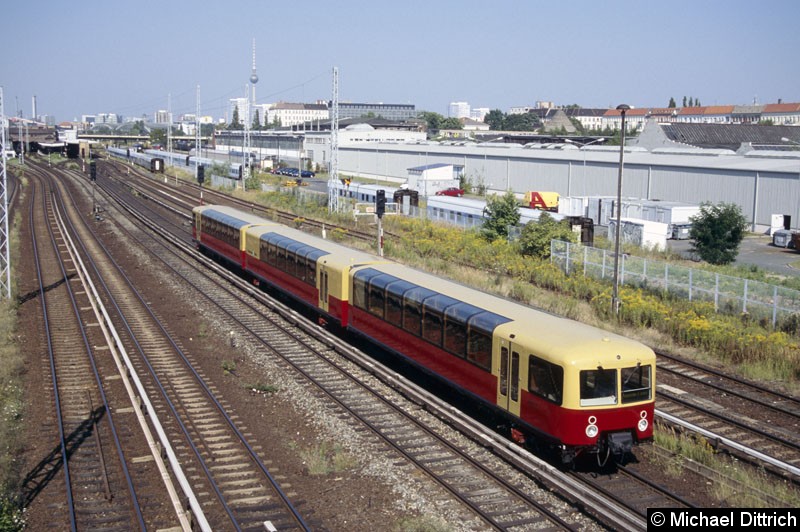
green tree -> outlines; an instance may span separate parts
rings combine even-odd
[[[543,259],[549,259],[551,250],[551,240],[561,240],[571,242],[577,242],[577,234],[573,232],[567,220],[556,221],[548,212],[543,212],[538,221],[532,221],[527,223],[522,229],[519,241],[522,255],[531,256]]]
[[[671,97],[669,101],[668,108],[676,108],[677,106],[675,101],[673,97]]]
[[[238,106],[235,106],[234,109],[232,119],[229,125],[228,129],[233,130],[242,130],[243,126],[240,121],[239,114]]]
[[[706,202],[701,204],[700,213],[690,218],[692,225],[689,236],[692,241],[692,250],[699,255],[701,259],[712,264],[721,265],[732,263],[738,254],[740,244],[744,237],[748,223],[739,206],[731,203],[725,203],[713,204]]]
[[[519,205],[515,195],[509,189],[504,196],[493,195],[487,198],[486,205],[484,209],[484,222],[481,230],[482,234],[487,240],[491,241],[501,238],[508,238],[508,226],[516,226],[519,222],[520,218]]]
[[[586,129],[582,123],[576,118],[572,117],[569,117],[569,119],[572,124],[575,128],[576,130],[576,134],[581,135],[585,135],[586,133]]]
[[[541,126],[538,117],[532,113],[524,113],[520,114],[510,114],[506,116],[503,127],[505,130],[512,131],[532,131]]]
[[[131,128],[130,133],[133,135],[142,135],[145,133],[145,129],[144,122],[140,120],[137,120],[133,125]]]
[[[444,116],[438,113],[432,112],[424,111],[420,113],[419,117],[426,122],[427,127],[428,131],[436,131],[441,129],[441,125],[445,118]]]
[[[160,144],[165,145],[167,140],[167,133],[166,129],[153,128],[149,134],[151,144]]]
[[[490,130],[502,130],[505,118],[504,113],[499,109],[492,109],[484,118],[484,122],[490,126]]]
[[[262,128],[260,120],[259,111],[260,110],[256,109],[253,118],[251,129],[255,131],[261,130]]]
[[[682,107],[687,107],[687,97],[685,96],[683,96],[682,105]]]
[[[459,119],[454,117],[449,117],[443,119],[440,123],[440,129],[446,129],[459,130],[463,129],[463,125]]]

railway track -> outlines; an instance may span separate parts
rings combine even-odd
[[[680,502],[679,503],[679,498],[675,498],[668,494],[663,494],[659,496],[665,499],[658,499],[664,501],[657,504],[665,506],[672,506],[676,504],[685,504]],[[159,195],[163,195],[163,192],[159,192],[153,191],[153,196]],[[641,515],[641,504],[636,512]],[[613,487],[610,491],[612,492],[616,491]],[[672,502],[669,502],[671,498]],[[621,473],[621,475],[625,473]]]
[[[454,455],[455,450],[443,451],[434,441],[443,437],[420,432],[425,428],[416,426],[413,419],[399,419],[385,410],[392,405],[382,404],[376,406],[357,396],[340,398],[340,395],[366,393],[354,387],[349,378],[340,383],[325,366],[326,349],[322,349],[317,355],[310,355],[307,347],[289,349],[290,343],[277,339],[273,333],[260,333],[267,321],[264,316],[255,315],[251,323],[243,323],[244,328],[254,337],[261,338],[265,346],[281,346],[276,355],[284,358],[294,369],[313,381],[351,417],[358,419],[377,433],[393,448],[417,464],[420,469],[433,476],[442,475],[449,479],[445,485],[448,490],[460,497],[479,515],[487,515],[487,511],[481,508],[482,504],[489,504],[488,513],[499,517],[491,519],[484,517],[488,522],[500,528],[531,525],[540,519],[535,512],[514,505],[511,499],[497,488],[490,488],[485,476],[492,473],[479,464],[468,467],[462,462],[468,458]],[[647,485],[648,501],[664,506],[689,505],[676,496],[640,478],[635,482],[641,496],[641,486]],[[542,468],[533,458],[527,465],[529,472]],[[241,303],[237,301],[239,295],[233,295],[234,299],[230,304],[230,309],[236,309]],[[550,480],[554,485],[563,482],[556,473]],[[225,299],[218,295],[213,298],[216,305],[220,305]],[[638,508],[638,517],[644,518],[641,503]],[[630,519],[636,523],[636,516],[624,516],[621,520]],[[626,502],[617,500],[616,505],[625,506]],[[597,481],[591,483],[592,489],[597,489]],[[619,523],[619,518],[615,517],[608,521]],[[210,293],[209,288],[203,288],[202,293]],[[361,361],[361,364],[371,365],[371,361]],[[499,509],[504,503],[506,507],[505,512]],[[634,529],[642,523],[631,524]],[[610,498],[613,489],[606,492]],[[480,499],[489,499],[479,505]],[[492,446],[503,447],[498,442]],[[466,487],[459,486],[465,481]],[[194,286],[198,281],[191,281]],[[473,468],[479,468],[477,473]]]
[[[190,486],[183,473],[183,496],[192,506],[192,517],[196,526],[203,530],[255,528],[270,522],[282,529],[308,529],[302,518],[265,465],[257,449],[250,445],[240,426],[233,419],[230,406],[218,397],[194,368],[186,353],[170,336],[166,327],[151,311],[148,304],[135,289],[129,279],[102,247],[87,225],[76,223],[69,226],[76,239],[80,238],[80,251],[96,279],[119,330],[124,331],[123,338],[117,348],[132,355],[127,369],[142,379],[149,417],[163,421],[162,430],[167,437],[159,443],[169,448],[177,467],[192,471]],[[79,387],[88,374],[82,369],[76,376]],[[164,498],[154,493],[151,497],[155,502]],[[108,496],[112,498],[119,489],[110,489]],[[71,212],[73,219],[80,219],[80,213]],[[65,210],[76,210],[65,202]],[[140,506],[136,501],[130,505],[135,509]]]
[[[53,410],[59,441],[47,458],[25,478],[25,494],[38,496],[51,481],[60,489],[46,491],[45,498],[51,501],[50,523],[56,528],[125,530],[146,529],[146,523],[165,523],[154,516],[162,514],[161,504],[155,499],[151,505],[142,498],[144,491],[138,493],[132,478],[135,474],[151,483],[158,479],[146,468],[129,467],[125,454],[142,447],[140,435],[126,427],[123,420],[118,430],[102,378],[102,355],[107,346],[101,334],[96,330],[97,321],[83,278],[80,274],[59,207],[57,194],[50,194],[46,175],[34,175],[32,195],[41,206],[30,209],[29,222],[38,281],[47,351],[47,363],[52,381]],[[145,521],[145,513],[153,520]]]
[[[737,378],[715,369],[659,352],[659,392],[658,415],[667,422],[696,432],[703,431],[703,436],[713,445],[783,476],[800,486],[800,399],[743,379]]]
[[[257,204],[197,184],[190,181],[165,180],[136,166],[131,166],[117,159],[112,158],[103,162],[103,166],[109,169],[107,175],[113,179],[124,178],[133,175],[141,179],[132,181],[126,180],[125,184],[138,193],[157,202],[190,212],[191,208],[199,204],[201,189],[205,203],[231,206],[288,225],[293,225],[298,216],[294,213]],[[352,225],[348,225],[345,229],[349,237],[373,245],[376,241],[376,234],[362,231]],[[326,223],[312,218],[303,218],[303,228],[319,234]],[[387,237],[392,233],[386,232]],[[331,229],[330,223],[326,226]]]
[[[459,500],[483,521],[477,529],[488,525],[497,529],[520,530],[539,528],[543,525],[564,529],[573,527],[561,517],[563,501],[556,498],[549,503],[542,503],[537,500],[543,496],[539,488],[532,496],[517,488],[461,449],[416,420],[417,409],[407,413],[397,402],[396,393],[384,390],[390,399],[376,391],[373,375],[359,370],[332,349],[330,344],[321,342],[296,326],[301,318],[288,309],[266,299],[262,294],[210,263],[207,264],[224,275],[228,279],[221,284],[216,275],[210,276],[190,261],[198,259],[178,255],[170,256],[162,241],[142,235],[134,237],[207,298],[209,304],[216,307],[212,314],[225,316],[226,325],[234,322],[250,340],[258,343],[257,350],[283,362],[307,385],[311,382],[333,408],[359,426],[355,430],[369,429],[382,445],[436,481],[443,490]],[[363,356],[361,363],[372,365],[372,361]],[[243,301],[242,288],[251,295]],[[182,235],[173,235],[174,240],[180,244]],[[265,310],[264,304],[271,305],[278,310]],[[230,282],[237,283],[238,289],[228,288]],[[261,302],[256,304],[248,301],[252,296]],[[193,248],[188,248],[183,253],[194,254]],[[575,512],[571,510],[564,515],[570,516]]]

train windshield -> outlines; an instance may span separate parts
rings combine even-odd
[[[622,403],[629,403],[651,400],[651,365],[638,365],[634,367],[624,368],[621,370],[622,384]]]
[[[586,406],[615,405],[617,402],[617,369],[605,369],[599,368],[595,370],[585,370],[580,372],[580,406]]]

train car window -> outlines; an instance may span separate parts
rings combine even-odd
[[[260,239],[259,242],[259,257],[258,257],[260,261],[265,263],[269,263],[269,243],[262,239]]]
[[[369,282],[371,278],[382,274],[373,268],[367,268],[354,273],[353,292],[352,303],[355,307],[366,311],[368,308],[367,304],[368,300],[368,290]]]
[[[395,277],[387,274],[383,274],[372,277],[369,282],[368,301],[368,308],[370,313],[383,319],[386,302],[385,291],[386,286],[394,281],[399,280]]]
[[[448,351],[462,358],[466,358],[468,333],[467,332],[467,323],[471,317],[482,312],[482,309],[466,303],[461,302],[447,308],[445,312],[445,327],[444,348]]]
[[[293,241],[286,246],[287,268],[286,272],[295,277],[301,279],[305,271],[304,262],[298,253],[305,246],[301,243]]]
[[[518,352],[512,352],[511,363],[511,380],[510,395],[512,401],[518,401],[519,391],[519,365],[520,357]]]
[[[386,285],[386,305],[385,320],[391,324],[398,326],[402,323],[403,293],[414,285],[398,279]]]
[[[448,307],[455,305],[460,301],[441,294],[436,294],[423,300],[423,338],[437,346],[442,346],[444,322],[444,313]]]
[[[281,247],[277,247],[276,266],[280,271],[286,271],[287,265],[286,250]]]
[[[306,272],[305,281],[313,286],[316,286],[317,266],[317,262],[319,258],[328,254],[327,252],[311,247],[305,258],[306,262]]]
[[[397,279],[386,286],[386,309],[385,320],[395,326],[402,327],[403,311],[403,296],[409,290],[417,286],[404,280]]]
[[[422,315],[423,317],[422,305],[423,301],[427,298],[437,294],[436,292],[419,286],[415,286],[404,293],[403,302],[403,328],[409,332],[418,336],[422,336]]]
[[[622,386],[622,404],[634,402],[651,400],[651,365],[638,365],[634,367],[622,368],[621,372]]]
[[[534,356],[530,356],[529,361],[529,378],[528,391],[558,405],[562,405],[563,395],[563,387],[564,371],[562,367],[551,363]]]
[[[580,371],[580,406],[586,406],[613,405],[617,404],[617,370],[613,369],[606,370],[599,367],[595,370],[584,370]]]
[[[422,335],[425,340],[437,346],[442,346],[443,328],[443,317],[441,313],[437,311],[427,309],[423,307],[422,331]]]
[[[491,370],[492,338],[496,327],[511,320],[507,318],[491,312],[482,312],[469,318],[468,323],[468,331],[467,360],[468,360],[487,370]]]
[[[290,271],[293,273],[293,270],[287,270],[290,266],[287,257],[287,252],[286,248],[292,241],[280,235],[274,234],[270,240],[270,241],[275,243],[276,249],[276,260],[275,264],[278,269],[285,272]]]

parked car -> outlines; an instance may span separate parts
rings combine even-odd
[[[454,187],[450,187],[436,192],[436,196],[447,196],[460,197],[464,195],[465,191],[462,189]]]

